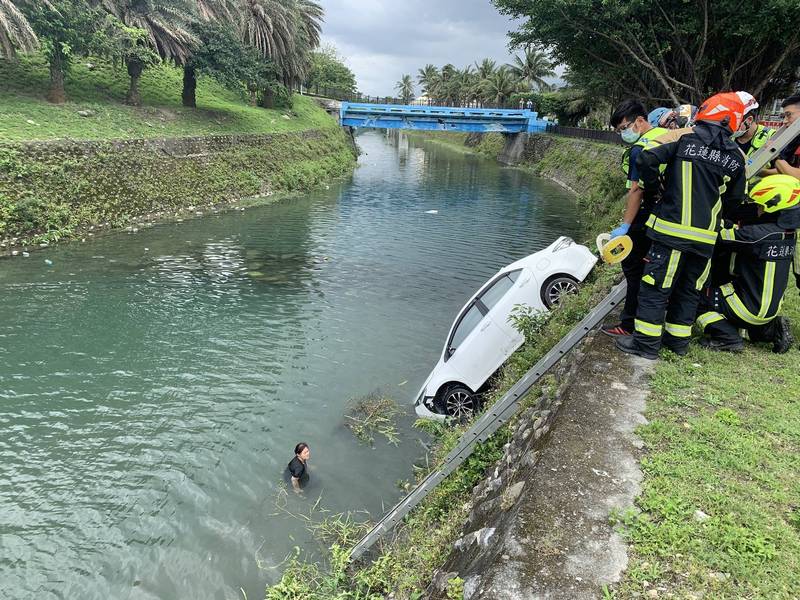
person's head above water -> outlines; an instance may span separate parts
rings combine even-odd
[[[297,457],[304,462],[310,458],[310,449],[307,443],[301,442],[295,446],[294,452]]]

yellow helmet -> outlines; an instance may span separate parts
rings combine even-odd
[[[753,202],[762,206],[765,212],[770,213],[795,207],[800,203],[800,180],[792,176],[783,174],[767,176],[750,189],[749,195]]]

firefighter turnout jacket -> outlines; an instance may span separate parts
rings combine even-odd
[[[666,187],[660,200],[655,205],[647,224],[649,238],[673,249],[708,258],[712,256],[723,214],[729,212],[741,203],[745,196],[746,185],[744,156],[726,129],[715,124],[700,121],[692,128],[673,130],[659,137],[657,144],[644,149],[636,163],[645,188],[645,196],[658,193],[661,165],[666,165],[665,177]]]
[[[786,229],[775,223],[760,223],[721,229],[719,236],[721,245],[731,250],[729,264],[730,282],[720,285],[719,290],[726,308],[723,312],[738,318],[742,326],[759,326],[767,324],[777,316],[788,284],[795,252],[796,236],[795,231]],[[724,317],[716,312],[707,312],[698,317],[698,324],[704,328]]]

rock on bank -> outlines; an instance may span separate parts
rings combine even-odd
[[[96,226],[121,227],[135,219],[160,213],[162,218],[187,208],[310,188],[350,173],[355,165],[356,151],[351,137],[341,128],[332,127],[318,130],[273,134],[95,141],[77,141],[65,140],[0,144],[0,250],[74,237],[83,230]]]

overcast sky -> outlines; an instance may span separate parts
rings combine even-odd
[[[460,68],[486,57],[492,58],[502,65],[510,61],[507,32],[515,27],[511,21],[496,10],[489,0],[320,0],[326,14],[323,29],[323,43],[333,43],[345,58],[348,65],[355,73],[360,91],[369,95],[393,95],[396,82],[405,74],[411,74],[416,84],[417,71],[428,63],[440,66],[451,63]]]

